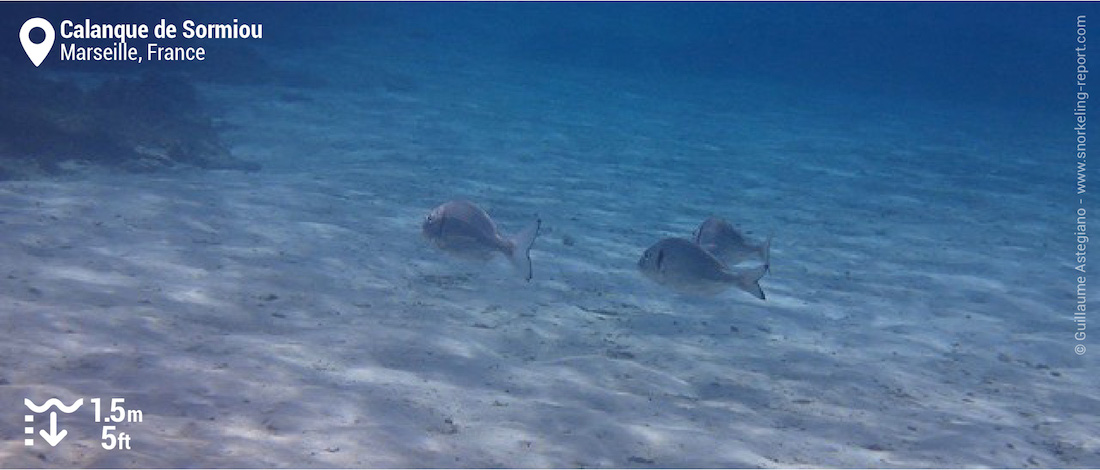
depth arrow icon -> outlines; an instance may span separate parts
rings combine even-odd
[[[57,412],[50,411],[50,431],[48,434],[46,430],[40,430],[40,434],[47,443],[51,445],[51,447],[55,446],[62,441],[67,434],[67,430],[62,430],[57,433]]]

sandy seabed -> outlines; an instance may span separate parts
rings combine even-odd
[[[1100,379],[1094,354],[1073,355],[1070,177],[1050,167],[1059,154],[1019,116],[990,116],[941,104],[880,105],[868,97],[789,95],[788,90],[754,83],[665,82],[584,70],[513,70],[499,64],[452,64],[443,59],[436,66],[344,64],[347,81],[326,88],[204,85],[204,99],[218,109],[236,154],[265,164],[259,173],[183,170],[137,176],[89,168],[50,180],[0,183],[0,417],[0,467],[896,467],[1100,467]],[[663,236],[686,236],[709,214],[739,222],[756,239],[775,233],[766,303],[734,290],[712,299],[671,293],[643,279],[634,266],[644,248]],[[503,258],[484,264],[446,258],[419,238],[419,222],[431,207],[460,196],[486,206],[504,232],[516,232],[538,214],[545,224],[532,252],[536,278],[529,285],[516,278]],[[69,436],[55,448],[23,445],[25,399],[123,397],[144,419],[118,427],[132,436],[132,451],[104,451],[90,405],[60,419]]]

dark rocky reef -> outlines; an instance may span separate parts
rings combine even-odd
[[[211,116],[200,105],[195,87],[186,80],[163,75],[148,75],[135,78],[112,78],[84,88],[74,80],[48,79],[39,74],[15,74],[0,75],[0,179],[26,178],[60,173],[65,162],[80,162],[135,172],[145,172],[182,166],[216,169],[258,170],[260,165],[234,157],[220,138]]]

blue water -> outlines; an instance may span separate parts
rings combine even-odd
[[[1096,346],[1075,338],[1074,214],[1091,200],[1077,193],[1074,120],[1078,15],[1100,13],[1094,3],[608,3],[4,3],[0,12],[0,71],[10,80],[55,80],[9,108],[5,127],[57,123],[35,147],[11,136],[0,142],[0,159],[17,163],[43,157],[44,167],[0,184],[0,323],[11,332],[0,349],[1,467],[132,466],[519,467],[1094,467],[1100,465]],[[57,49],[36,69],[14,39],[24,20],[34,17],[154,24],[161,20],[263,23],[261,40],[177,40],[172,45],[207,48],[206,62],[60,62]],[[172,90],[147,101],[157,110],[202,110],[231,159],[230,164],[113,162],[133,136],[62,133],[118,102],[57,107],[52,97],[114,81]],[[717,297],[692,296],[655,285],[635,268],[644,249],[663,237],[687,237],[709,215],[740,224],[753,242],[774,236],[763,302],[733,288]],[[448,257],[420,239],[420,222],[431,208],[458,197],[484,206],[506,237],[540,217],[531,283],[516,279],[503,257],[484,264]],[[145,410],[145,423],[128,425],[137,446],[130,452],[102,450],[88,410],[67,419],[73,436],[55,448],[22,445],[22,398],[121,396]],[[209,134],[164,131],[166,145],[204,141]],[[140,125],[171,117],[151,111]]]

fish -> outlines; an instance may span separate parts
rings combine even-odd
[[[422,224],[422,235],[440,249],[458,257],[482,260],[487,260],[498,252],[503,254],[523,278],[528,282],[533,278],[532,265],[529,252],[539,233],[541,219],[537,218],[521,231],[512,237],[508,238],[501,234],[496,225],[485,211],[473,203],[465,200],[453,200],[440,205],[432,210],[425,218]]]
[[[771,237],[763,243],[757,244],[751,242],[744,237],[741,232],[725,220],[715,217],[710,217],[704,221],[694,233],[694,241],[704,249],[726,264],[732,266],[737,265],[750,259],[756,257],[762,260],[768,259]]]
[[[645,276],[657,283],[684,293],[711,296],[722,292],[732,287],[736,287],[751,294],[761,300],[765,300],[765,294],[758,281],[768,272],[769,259],[765,259],[763,264],[755,267],[732,269],[694,241],[683,238],[664,238],[657,242],[646,250],[638,262],[638,267]]]

